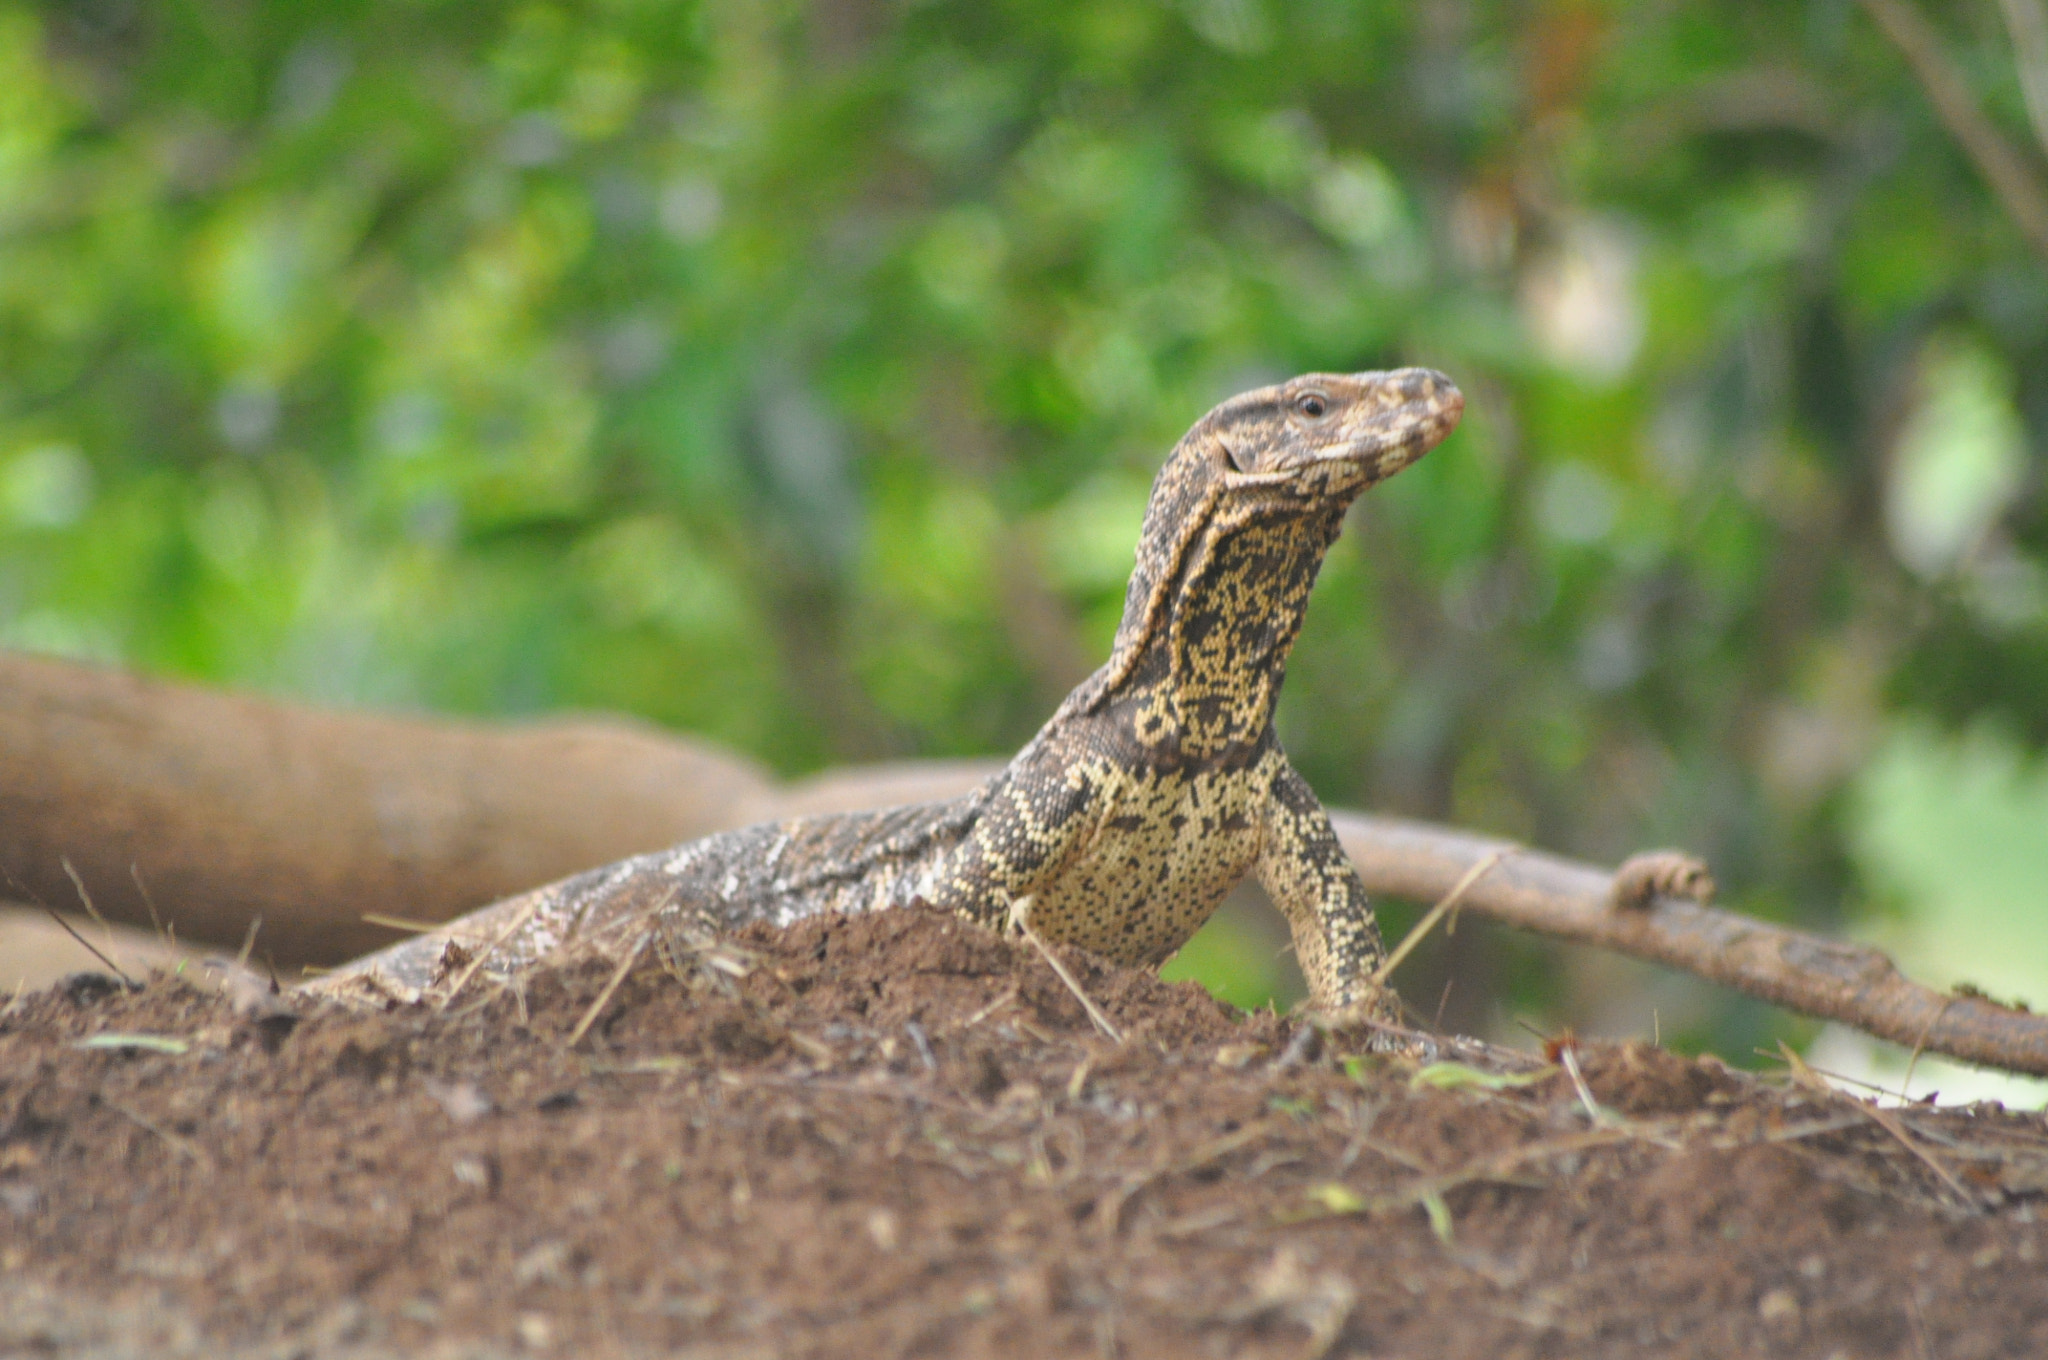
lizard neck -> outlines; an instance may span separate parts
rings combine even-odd
[[[1180,542],[1152,557],[1161,572],[1148,582],[1135,577],[1112,659],[1101,674],[1103,690],[1093,707],[1111,714],[1155,763],[1213,765],[1251,757],[1264,744],[1284,677],[1287,656],[1299,632],[1311,587],[1342,522],[1344,507],[1229,504],[1211,497]]]

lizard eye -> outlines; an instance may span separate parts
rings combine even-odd
[[[1319,392],[1308,392],[1296,399],[1296,409],[1305,417],[1311,420],[1318,420],[1325,416],[1329,409],[1329,402],[1326,396]]]

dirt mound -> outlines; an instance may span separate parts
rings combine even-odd
[[[1064,955],[1129,1039],[1111,1047],[1031,949],[922,912],[766,929],[625,978],[575,1048],[564,1044],[612,979],[602,967],[536,976],[521,992],[469,993],[447,1011],[240,1020],[208,989],[167,977],[136,993],[91,976],[15,1001],[0,1017],[0,1353],[85,1355],[1374,1356],[2005,1356],[2048,1353],[2048,1124],[1993,1109],[1882,1111],[1639,1046],[1580,1050],[1587,1089],[1531,1058],[1446,1049],[1437,1064],[1341,1053],[1274,1015],[1239,1016],[1187,985]]]

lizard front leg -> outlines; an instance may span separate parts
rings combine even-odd
[[[1050,760],[1013,769],[992,790],[960,845],[934,864],[915,894],[932,906],[959,913],[999,931],[1011,925],[1013,907],[1041,890],[1065,868],[1096,826],[1103,793],[1100,780],[1080,765],[1059,769]]]
[[[1398,1002],[1391,988],[1371,982],[1372,973],[1386,957],[1381,937],[1363,882],[1340,845],[1324,809],[1304,779],[1276,751],[1268,798],[1264,799],[1261,852],[1255,868],[1260,882],[1289,923],[1297,957],[1308,984],[1310,1004],[1320,1010],[1391,1022],[1399,1020]]]

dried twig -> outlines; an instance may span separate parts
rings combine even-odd
[[[1491,850],[1461,876],[1457,882],[1402,939],[1371,976],[1370,982],[1375,986],[1381,985],[1439,921],[1461,903],[1469,889],[1488,872],[1514,851],[1517,847],[1505,845]],[[1455,922],[1449,929],[1455,931]]]
[[[1307,1221],[1358,1214],[1374,1214],[1424,1205],[1466,1185],[1478,1182],[1526,1184],[1514,1174],[1529,1163],[1627,1141],[1640,1137],[1640,1131],[1631,1128],[1608,1127],[1514,1147],[1448,1172],[1427,1175],[1397,1190],[1377,1195],[1362,1195],[1338,1185],[1326,1187],[1320,1210],[1285,1216],[1282,1221]]]
[[[982,1007],[969,1017],[952,1028],[956,1032],[962,1032],[974,1027],[1010,1003],[1016,1000],[1021,993],[1021,985],[1014,985],[988,1004]]]
[[[77,943],[99,961],[132,990],[140,986],[135,980],[127,975],[111,957],[92,944],[58,911],[9,873],[5,876],[12,887],[34,902],[62,929]]]
[[[2036,139],[2044,152],[2048,152],[2048,5],[2041,0],[2001,0],[2008,32],[2014,47],[2016,64],[2025,104]]]
[[[1981,110],[1964,76],[1945,51],[1941,39],[1911,0],[1859,0],[1862,6],[1906,60],[1943,125],[1975,165],[2017,226],[2038,251],[2048,256],[2048,188],[2008,139]]]

